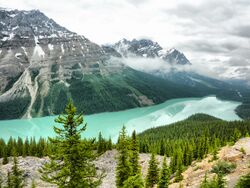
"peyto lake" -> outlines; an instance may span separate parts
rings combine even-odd
[[[169,100],[161,104],[147,107],[137,108],[116,112],[108,112],[84,116],[84,118],[87,123],[87,129],[82,136],[89,137],[96,137],[100,131],[107,139],[110,135],[113,141],[115,141],[122,126],[125,125],[130,134],[133,130],[140,132],[149,128],[165,125],[182,120],[196,113],[205,113],[228,121],[235,120],[241,120],[236,114],[234,110],[241,103],[230,101],[222,101],[213,96],[203,98],[185,98]],[[49,116],[47,117],[27,119],[9,120],[0,121],[0,136],[6,140],[11,136],[14,137],[20,137],[24,138],[33,136],[37,137],[42,137],[53,136],[54,134],[53,130],[55,116]]]

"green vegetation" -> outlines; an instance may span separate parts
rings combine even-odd
[[[138,174],[134,176],[130,176],[125,182],[124,180],[124,184],[123,188],[144,188],[144,182],[140,174]]]
[[[81,140],[81,133],[86,130],[86,125],[87,124],[83,125],[83,118],[82,114],[77,114],[76,109],[72,102],[70,101],[65,109],[66,114],[58,117],[54,121],[63,125],[63,127],[54,127],[54,130],[57,135],[55,138],[49,138],[50,142],[53,144],[54,150],[53,154],[49,155],[50,159],[50,162],[45,164],[40,171],[42,175],[41,179],[50,183],[58,185],[60,187],[68,188],[79,187],[89,187],[93,188],[98,186],[101,182],[102,177],[97,175],[96,169],[93,161],[96,157],[93,151],[93,141],[89,140]]]
[[[186,120],[179,122],[166,126],[149,129],[142,133],[138,135],[140,142],[140,152],[144,152],[146,153],[155,151],[159,154],[164,154],[171,158],[170,168],[172,173],[176,173],[176,181],[182,180],[181,173],[185,166],[189,166],[193,160],[202,159],[209,153],[214,153],[214,158],[216,158],[216,153],[215,148],[219,148],[229,143],[233,143],[242,137],[250,133],[250,121],[239,121],[229,122],[218,119],[207,115],[202,114],[198,114],[192,116]]]
[[[13,139],[11,136],[7,143],[2,139],[0,139],[0,158],[3,157],[3,164],[7,164],[8,162],[8,157],[13,156],[14,152],[17,156],[21,156],[25,157],[28,156],[32,156],[41,157],[48,156],[51,151],[52,146],[48,141],[43,138],[41,138],[37,141],[36,142],[35,138],[26,139],[24,140],[20,138],[16,139]]]
[[[240,177],[239,181],[237,183],[236,188],[246,188],[250,187],[250,173],[249,173],[245,175]]]
[[[16,139],[10,138],[7,143],[2,139],[0,139],[0,158],[3,158],[3,164],[8,163],[9,156],[36,156],[38,157],[49,156],[51,161],[45,164],[41,170],[42,174],[42,180],[58,185],[60,187],[97,187],[101,182],[103,174],[97,174],[93,160],[99,155],[115,147],[118,151],[117,165],[116,172],[116,184],[118,188],[141,188],[146,187],[151,188],[157,186],[159,188],[168,187],[171,177],[171,182],[178,182],[183,179],[182,172],[188,166],[195,160],[201,160],[209,153],[213,155],[213,160],[217,160],[217,152],[219,148],[229,143],[233,143],[242,137],[250,133],[250,121],[241,121],[227,122],[207,115],[201,114],[194,115],[183,121],[166,126],[150,129],[138,135],[134,131],[131,136],[127,135],[125,127],[121,130],[117,144],[113,145],[110,139],[106,140],[100,132],[97,140],[92,139],[88,140],[81,138],[81,134],[86,128],[82,114],[77,114],[74,106],[71,101],[66,108],[66,114],[58,117],[55,121],[62,124],[62,127],[53,127],[57,136],[48,140],[41,138],[37,141],[33,138],[23,140],[20,138]],[[225,188],[225,182],[224,176],[234,170],[236,166],[232,163],[222,161],[218,161],[213,167],[212,172],[216,173],[213,179],[209,180],[206,175],[201,185],[201,188]],[[11,171],[8,174],[7,183],[11,186],[14,182],[22,187],[24,181],[22,178],[22,171],[18,169],[17,157],[14,157],[14,164]],[[147,153],[152,153],[145,182],[142,177],[141,168],[139,161],[139,151]],[[247,185],[249,182],[249,174],[242,177],[237,185]],[[160,169],[155,154],[165,155]],[[167,164],[166,157],[171,159],[169,165]],[[35,188],[35,182],[31,185]]]
[[[158,183],[159,179],[159,173],[158,162],[155,157],[155,155],[156,154],[152,153],[151,158],[149,162],[148,173],[147,172],[146,183],[146,188],[152,188]]]
[[[240,149],[240,153],[241,151],[243,155],[244,154],[245,156],[246,152],[245,150],[242,146]]]
[[[125,127],[123,126],[118,139],[117,148],[118,152],[119,152],[116,170],[116,186],[119,188],[139,188],[144,187],[144,182],[141,175],[141,167],[139,164],[139,149],[137,137],[135,130],[132,134],[131,138],[127,136]]]
[[[18,164],[18,160],[14,152],[13,156],[14,154],[13,160],[13,164],[10,170],[8,170],[7,174],[7,178],[6,185],[4,185],[3,176],[2,172],[1,174],[0,172],[0,188],[23,188],[25,185],[25,180],[24,171],[20,169],[19,168]]]
[[[160,174],[160,176],[157,188],[168,188],[169,182],[170,181],[170,177],[171,173],[166,161],[166,157],[164,156],[163,162]]]
[[[41,158],[42,157],[52,155],[54,151],[55,153],[54,146],[49,140],[42,138],[41,137],[38,141],[34,138],[30,138],[30,139],[27,138],[23,140],[22,138],[15,139],[11,137],[10,137],[8,141],[6,142],[2,139],[0,139],[0,158],[3,158],[3,164],[7,164],[8,162],[8,157],[14,156],[13,155],[13,153],[16,152],[16,155],[24,157],[29,156],[33,156]],[[93,143],[93,150],[98,150],[98,148],[102,148],[101,150],[99,149],[100,154],[101,154],[108,150],[111,150],[113,147],[112,143],[110,139],[101,138],[101,142],[99,139],[98,141],[94,140]],[[85,142],[83,141],[81,140],[81,142]]]
[[[20,188],[24,187],[25,183],[24,185],[24,178],[23,173],[24,173],[23,171],[19,169],[18,164],[17,158],[15,156],[14,159],[14,165],[12,167],[10,174],[10,182],[9,182],[11,186],[10,187],[16,188]]]
[[[124,186],[124,182],[130,177],[131,173],[131,165],[129,159],[129,140],[127,134],[126,136],[126,131],[124,125],[120,133],[117,145],[117,148],[119,153],[117,165],[116,170],[116,186],[119,188]]]
[[[222,174],[216,174],[212,180],[208,180],[207,178],[207,174],[206,173],[205,177],[200,186],[200,188],[225,188],[226,184],[225,180]]]
[[[133,176],[137,176],[136,175],[141,173],[141,166],[139,164],[139,146],[137,138],[136,133],[137,132],[133,131],[131,141],[130,152],[131,150],[130,157],[131,171],[131,175]]]
[[[216,163],[213,167],[211,172],[218,174],[226,175],[227,174],[231,173],[236,167],[237,166],[233,163],[225,161],[220,161]]]
[[[13,100],[6,102],[0,102],[0,118],[1,120],[6,119],[17,119],[23,116],[25,113],[31,100],[31,98],[29,97],[25,97],[21,98],[17,98]],[[24,90],[23,92],[25,92]]]

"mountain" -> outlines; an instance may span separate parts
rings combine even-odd
[[[165,61],[171,65],[191,65],[190,61],[185,57],[185,55],[174,48],[167,50],[163,49],[158,43],[148,39],[139,39],[141,40],[134,39],[130,41],[126,39],[122,39],[113,45],[110,46],[117,50],[122,56],[127,57],[131,56],[134,57],[155,58],[160,58]]]
[[[168,50],[163,48],[156,42],[146,39],[139,39],[141,40],[134,39],[130,41],[126,39],[122,39],[116,43],[107,47],[111,48],[117,51],[122,57],[133,63],[128,63],[134,68],[140,71],[142,71],[179,85],[183,85],[197,94],[205,96],[206,95],[213,94],[222,99],[233,100],[242,102],[242,104],[235,110],[240,117],[245,119],[250,118],[250,97],[249,99],[250,92],[249,85],[245,84],[243,80],[220,80],[208,77],[189,70],[187,72],[182,66],[184,65],[192,70],[192,66],[193,66],[183,53],[173,48]],[[141,62],[138,66],[133,66],[138,58],[146,60]],[[158,65],[153,64],[151,70],[147,64],[151,64],[156,62]],[[150,61],[145,61],[148,59]],[[146,65],[144,67],[143,63]]]
[[[0,9],[0,14],[0,114],[0,119],[25,118],[57,114],[61,113],[68,99],[73,98],[74,102],[79,110],[88,114],[106,111],[113,111],[159,103],[171,98],[183,97],[200,96],[200,94],[189,90],[186,86],[176,84],[143,72],[137,71],[123,64],[120,58],[114,59],[110,56],[121,56],[117,51],[107,47],[102,47],[92,42],[85,37],[72,32],[61,26],[38,10],[25,11]]]
[[[137,67],[136,66],[137,70],[145,72],[164,79],[165,80],[172,82],[175,84],[184,85],[198,93],[203,94],[201,95],[215,94],[223,98],[223,97],[233,99],[238,101],[241,94],[235,86],[239,84],[232,83],[219,80],[205,76],[199,74],[191,71],[186,71],[180,67],[184,65],[192,67],[193,66],[183,53],[174,48],[167,50],[162,48],[158,43],[148,39],[139,39],[141,40],[134,39],[130,41],[126,39],[123,39],[112,45],[106,46],[114,51],[116,50],[123,58],[128,59],[132,61],[136,58],[152,59],[157,60],[162,63],[157,70],[155,65],[152,69],[144,69],[143,65]],[[150,61],[144,61],[145,64],[152,62]],[[228,92],[228,94],[224,93]]]
[[[129,41],[124,39],[113,45],[100,46],[92,42],[83,36],[75,33],[61,26],[38,10],[25,11],[0,9],[0,119],[26,118],[59,114],[62,112],[68,100],[72,98],[77,108],[87,114],[109,111],[116,111],[130,108],[157,104],[172,98],[191,97],[200,97],[213,94],[223,99],[242,101],[244,103],[237,110],[238,114],[245,118],[249,117],[250,106],[249,91],[235,85],[193,73],[175,70],[174,66],[193,66],[184,54],[175,49],[165,50],[157,43],[147,39]],[[124,64],[124,58],[133,57],[144,59],[159,59],[172,67],[169,73],[159,69],[154,72],[134,69]]]

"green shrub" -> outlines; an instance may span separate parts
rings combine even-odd
[[[246,174],[248,175],[242,176],[241,176],[236,186],[236,188],[246,188],[250,187],[250,173]]]
[[[230,173],[236,168],[236,164],[229,162],[224,161],[220,161],[215,165],[214,165],[211,172],[218,174],[220,174],[225,175]]]
[[[246,152],[245,149],[242,147],[240,148],[240,152],[242,152],[245,156]]]

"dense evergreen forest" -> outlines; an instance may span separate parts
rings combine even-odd
[[[205,158],[206,154],[214,152],[224,145],[228,144],[232,144],[242,137],[246,136],[250,134],[250,121],[236,121],[230,122],[224,121],[208,115],[202,114],[196,114],[183,121],[172,124],[168,126],[164,126],[150,129],[138,135],[140,142],[140,152],[154,152],[161,155],[165,155],[172,158],[172,170],[175,171],[178,158],[184,166],[190,165],[193,160]]]
[[[216,160],[217,152],[223,145],[235,143],[241,137],[249,136],[250,132],[250,121],[238,121],[228,122],[203,114],[196,114],[183,121],[166,126],[149,129],[137,135],[135,130],[131,136],[127,135],[125,127],[121,130],[117,144],[112,144],[111,139],[104,139],[100,133],[97,139],[86,140],[79,135],[87,128],[83,121],[83,116],[80,114],[76,114],[76,109],[71,102],[66,106],[66,115],[60,116],[55,121],[63,124],[62,128],[54,127],[54,131],[59,136],[47,139],[41,138],[37,140],[34,138],[28,138],[24,140],[20,138],[17,139],[11,138],[6,142],[0,138],[0,158],[3,158],[2,163],[7,164],[10,156],[14,156],[14,164],[12,170],[8,176],[8,182],[13,183],[8,187],[13,187],[15,180],[19,178],[18,183],[23,186],[22,172],[18,167],[17,156],[25,157],[30,156],[40,157],[49,156],[52,161],[41,168],[42,180],[64,187],[76,186],[81,187],[81,183],[86,185],[83,187],[99,187],[103,176],[98,175],[92,162],[97,157],[106,151],[115,148],[118,150],[116,174],[116,184],[118,188],[136,188],[153,187],[157,184],[158,188],[168,187],[170,181],[178,182],[183,179],[182,174],[183,170],[195,160],[201,160],[209,153],[213,153],[213,159]],[[143,179],[139,162],[139,152],[144,153],[152,153],[149,163],[148,173],[145,180]],[[216,177],[210,182],[204,179],[200,187],[225,187],[225,181],[222,174],[218,173]],[[245,185],[243,187],[249,183],[249,175],[241,177],[238,185]],[[159,164],[154,154],[159,154],[165,156],[162,164]],[[50,175],[61,170],[60,177]],[[224,168],[231,164],[218,164]],[[170,157],[170,165],[166,161],[166,157]],[[82,167],[88,165],[89,171]],[[64,161],[64,163],[58,163],[54,161]],[[85,178],[89,176],[93,177],[88,180]],[[75,165],[79,166],[75,170]]]

